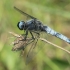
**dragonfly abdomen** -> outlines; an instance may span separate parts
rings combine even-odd
[[[47,33],[59,38],[65,41],[70,44],[70,39],[65,36],[62,34],[55,31],[49,27],[48,26],[44,26],[45,33],[46,31]]]

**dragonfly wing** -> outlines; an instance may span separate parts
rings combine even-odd
[[[31,61],[35,56],[37,52],[36,53],[35,48],[37,44],[37,41],[39,40],[35,39],[32,43],[30,48],[26,57],[26,63],[27,65],[30,61],[31,63]]]
[[[37,19],[36,18],[22,11],[16,7],[14,6],[15,9],[26,16],[27,16],[33,19]]]

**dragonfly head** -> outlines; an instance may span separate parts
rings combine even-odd
[[[18,21],[17,27],[21,30],[23,30],[25,26],[25,22],[24,21],[20,21],[19,23]]]

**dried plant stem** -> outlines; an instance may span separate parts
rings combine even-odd
[[[10,34],[16,37],[20,37],[22,35],[19,35],[13,32],[9,32]]]
[[[54,46],[70,54],[70,51],[67,50],[55,44],[50,42],[47,40],[43,38],[41,38],[39,39],[45,42]]]
[[[70,51],[67,50],[53,43],[52,43],[49,41],[43,38],[39,38],[40,40],[52,45],[68,53],[69,55],[70,53]],[[8,32],[11,34],[16,37],[20,37],[22,35],[19,35],[13,32]]]

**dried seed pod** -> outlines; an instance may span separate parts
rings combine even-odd
[[[24,50],[26,46],[31,42],[29,41],[33,41],[32,40],[31,38],[26,38],[28,39],[24,40],[24,36],[19,36],[21,37],[17,37],[14,41],[13,43],[14,47],[13,46],[12,51]]]

